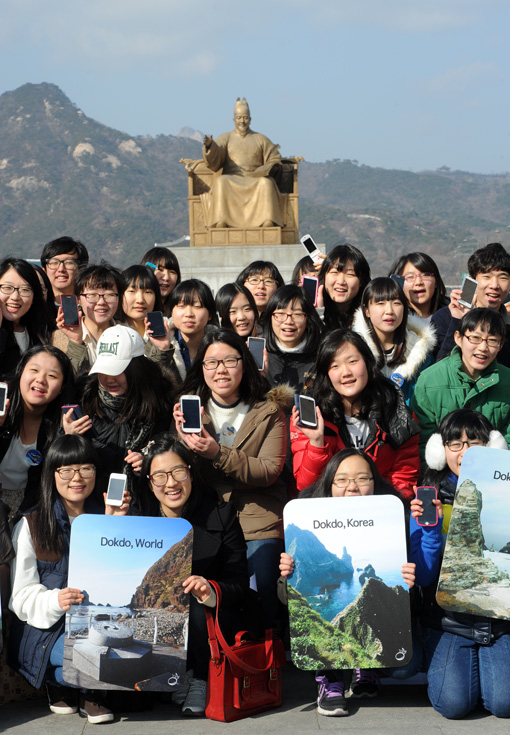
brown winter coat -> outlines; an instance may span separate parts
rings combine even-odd
[[[204,460],[200,466],[205,478],[214,487],[220,499],[233,503],[247,541],[272,538],[283,538],[282,514],[287,497],[286,484],[279,479],[285,460],[287,448],[287,431],[285,414],[292,402],[293,393],[289,386],[283,385],[274,388],[268,392],[266,400],[257,403],[248,411],[236,436],[232,447],[221,445],[219,454],[214,461]],[[215,431],[210,418],[204,415],[204,427],[214,437]]]

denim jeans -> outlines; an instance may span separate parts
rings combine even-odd
[[[435,710],[445,717],[451,719],[460,719],[476,707],[481,698],[484,707],[497,717],[510,717],[510,688],[507,684],[510,680],[510,635],[503,635],[488,646],[481,645],[469,639],[450,633],[424,628],[424,650],[427,667],[428,695],[431,703]]]
[[[65,639],[65,633],[62,633],[55,643],[51,651],[49,664],[46,675],[49,680],[63,686],[71,686],[64,681],[63,676],[64,643]]]
[[[274,627],[277,609],[277,581],[280,575],[279,567],[280,555],[284,548],[284,542],[280,539],[264,539],[247,541],[247,550],[248,570],[250,577],[255,576],[257,589],[263,613],[265,627]]]

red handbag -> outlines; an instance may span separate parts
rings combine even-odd
[[[219,627],[218,614],[221,602],[221,589],[215,581],[209,581],[217,596],[216,615],[209,608],[205,608],[211,656],[209,664],[206,706],[205,715],[210,719],[226,722],[230,722],[281,706],[282,702],[282,692],[281,669],[286,662],[285,651],[282,643],[272,629],[266,629],[264,640],[255,638],[249,633],[245,631],[237,633],[234,645],[229,646]]]

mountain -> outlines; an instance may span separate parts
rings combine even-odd
[[[191,529],[186,536],[179,542],[175,544],[156,562],[150,568],[146,573],[141,583],[137,588],[128,607],[135,608],[166,608],[172,606],[175,612],[186,612],[188,608],[188,596],[184,592],[182,583],[191,573],[193,531]]]
[[[377,649],[377,660],[383,665],[389,665],[399,659],[394,658],[400,649],[410,650],[410,627],[411,623],[409,597],[408,593],[400,585],[390,588],[379,579],[375,578],[368,578],[355,600],[347,606],[334,618],[331,624],[343,633],[355,639],[364,649]]]
[[[287,553],[294,557],[295,565],[292,577],[289,581],[292,586],[302,594],[307,594],[317,587],[321,590],[339,587],[340,579],[352,577],[354,571],[351,557],[344,546],[341,560],[327,549],[312,532],[301,529],[293,524],[291,524],[285,528],[285,534]]]
[[[10,253],[37,258],[44,242],[67,233],[85,242],[95,260],[104,256],[119,266],[138,261],[140,254],[157,242],[170,242],[188,233],[187,176],[179,158],[201,158],[200,133],[193,127],[182,128],[178,135],[134,136],[108,127],[86,116],[55,84],[27,84],[0,96],[0,256]],[[299,167],[300,213],[300,232],[311,232],[316,241],[330,247],[340,241],[349,241],[363,249],[375,275],[385,274],[397,254],[421,249],[431,253],[448,283],[459,283],[459,274],[466,270],[466,257],[480,244],[498,240],[509,246],[510,175],[480,175],[447,169],[417,173],[373,168],[348,159],[335,159],[321,163],[302,162]],[[287,151],[282,139],[282,155],[299,155],[299,151]]]

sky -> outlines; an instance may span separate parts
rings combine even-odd
[[[127,605],[150,567],[164,555],[166,551],[183,538],[191,528],[190,524],[184,519],[82,515],[72,524],[68,585],[87,592],[91,601],[95,604],[109,604],[115,606]],[[160,549],[155,546],[147,548],[137,545],[137,540],[149,542],[156,540],[163,543]],[[126,540],[123,546],[107,543],[116,539],[118,543]]]
[[[235,98],[246,97],[251,107],[252,128],[269,136],[286,156],[300,155],[312,162],[346,158],[370,166],[418,171],[443,167],[481,173],[510,172],[510,55],[508,51],[510,4],[507,0],[284,0],[260,0],[250,5],[229,0],[89,0],[82,4],[53,0],[3,0],[0,18],[0,94],[28,83],[54,82],[88,116],[131,135],[175,135],[185,126],[216,136],[231,129]]]

